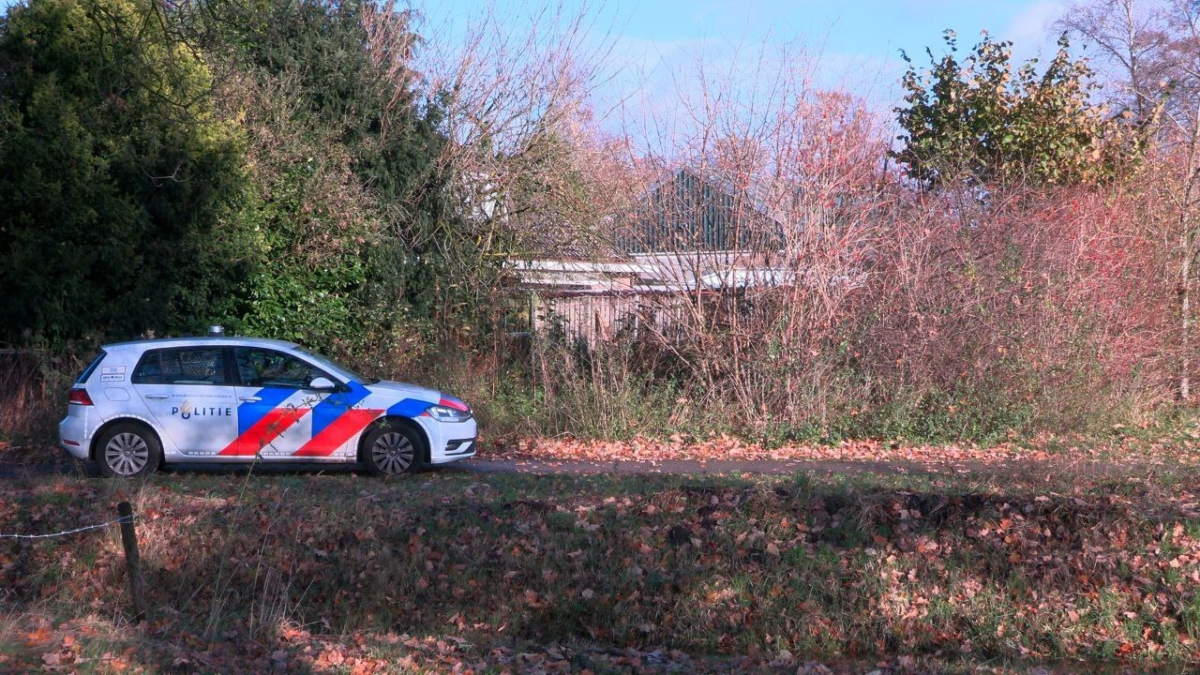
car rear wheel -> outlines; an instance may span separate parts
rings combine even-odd
[[[379,476],[396,475],[414,472],[419,466],[423,453],[423,442],[418,433],[409,427],[398,422],[386,422],[373,429],[366,437],[362,447],[361,460],[369,472]]]
[[[102,474],[108,477],[133,478],[151,474],[160,466],[162,454],[161,446],[155,434],[143,425],[123,422],[111,426],[98,438],[96,446],[96,459]]]

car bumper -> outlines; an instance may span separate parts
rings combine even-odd
[[[464,422],[446,423],[436,423],[427,427],[430,443],[429,464],[444,464],[470,457],[475,455],[477,446],[477,424],[473,418]]]
[[[68,454],[77,459],[88,459],[90,442],[88,435],[86,411],[70,414],[59,423],[59,444]]]

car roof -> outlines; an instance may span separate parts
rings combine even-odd
[[[295,343],[281,340],[248,337],[210,336],[194,336],[188,337],[155,338],[107,344],[102,346],[102,350],[123,349],[181,347],[192,346],[260,346],[291,350],[299,346]]]

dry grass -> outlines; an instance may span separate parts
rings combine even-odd
[[[40,442],[53,437],[55,426],[64,411],[66,390],[69,386],[70,379],[61,374],[60,358],[52,359],[43,353],[31,351],[14,354],[0,354],[0,441],[18,445]]]
[[[446,471],[384,483],[347,474],[330,476],[183,474],[132,484],[66,477],[17,482],[0,500],[0,531],[48,531],[100,520],[123,498],[134,502],[153,611],[148,625],[122,634],[128,608],[116,531],[33,543],[0,542],[5,630],[0,646],[0,668],[32,663],[50,650],[73,659],[119,656],[150,670],[184,658],[204,669],[238,663],[244,670],[272,670],[275,659],[319,672],[349,670],[352,663],[395,672],[452,667],[524,670],[503,660],[526,651],[569,660],[588,650],[690,654],[690,670],[731,670],[729,658],[754,655],[758,666],[815,660],[878,659],[939,670],[1058,660],[1184,667],[1200,663],[1200,600],[1192,596],[1200,570],[1200,521],[1192,467],[1098,479],[1079,474],[1023,479],[1020,470],[981,478],[725,478],[484,476]]]

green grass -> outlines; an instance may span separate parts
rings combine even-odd
[[[116,530],[38,542],[0,541],[1,670],[34,663],[53,648],[73,658],[122,658],[151,673],[188,654],[270,671],[272,655],[283,654],[295,668],[339,672],[317,656],[336,648],[360,662],[387,659],[394,672],[438,671],[454,660],[480,671],[511,669],[521,649],[563,649],[563,659],[602,659],[603,650],[678,651],[692,656],[691,669],[725,669],[734,655],[760,655],[763,666],[785,649],[796,658],[828,661],[914,658],[939,669],[1066,660],[1097,664],[1130,662],[1180,668],[1199,663],[1200,602],[1194,589],[1200,570],[1192,473],[1160,485],[1147,473],[1093,481],[1077,475],[1023,479],[1019,467],[999,474],[962,477],[848,476],[533,476],[435,472],[385,482],[353,475],[161,474],[135,484],[74,477],[17,480],[0,498],[0,532],[60,530],[109,517],[121,499],[134,502],[152,612],[148,624],[132,629]]]

